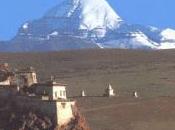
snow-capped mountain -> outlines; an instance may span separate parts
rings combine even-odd
[[[105,0],[94,0],[96,1],[90,0],[65,0],[60,4],[56,6],[47,12],[46,13],[41,19],[34,21],[30,22],[26,22],[22,27],[19,32],[19,35],[32,35],[37,37],[41,37],[50,36],[50,34],[56,33],[62,35],[72,35],[77,36],[82,38],[93,37],[91,38],[98,37],[100,38],[105,36],[108,30],[114,30],[118,28],[122,22],[122,20],[109,5]]]
[[[63,2],[46,12],[43,17],[37,20],[27,22],[22,25],[17,34],[9,43],[5,44],[0,44],[0,50],[7,51],[44,51],[77,49],[88,48],[113,48],[136,49],[166,49],[175,48],[175,30],[170,29],[166,29],[162,30],[155,27],[149,26],[135,25],[129,24],[125,21],[114,11],[106,0],[64,0]]]
[[[121,19],[109,5],[105,0],[94,0],[96,1],[88,0],[65,0],[64,2],[50,10],[45,14],[44,18],[62,18],[66,19],[67,18],[69,19],[67,24],[71,24],[73,23],[75,29],[84,30],[93,30],[99,28],[106,30],[107,29],[115,29],[119,24],[122,20]]]

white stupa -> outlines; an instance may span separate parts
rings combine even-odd
[[[81,97],[86,97],[85,91],[83,89],[81,92]]]
[[[114,89],[113,89],[111,84],[109,84],[108,88],[105,90],[105,94],[103,95],[110,97],[112,97],[116,95],[114,92]]]
[[[139,98],[138,93],[137,91],[134,91],[133,95],[135,98]]]

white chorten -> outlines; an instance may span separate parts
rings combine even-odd
[[[114,92],[114,89],[113,89],[111,84],[110,83],[108,87],[105,91],[105,96],[112,97],[116,95]]]
[[[137,92],[136,90],[133,94],[134,97],[137,98],[139,97]]]
[[[81,97],[85,97],[86,95],[84,90],[82,90],[81,93]]]

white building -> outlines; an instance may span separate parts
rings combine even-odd
[[[19,70],[18,69],[15,73],[15,77],[17,86],[21,87],[19,88],[26,87],[30,87],[32,85],[37,83],[37,79],[36,72],[33,67],[30,67],[25,69]]]
[[[66,90],[66,86],[68,85],[58,83],[54,81],[48,81],[50,82],[42,83],[35,84],[36,88],[36,93],[37,95],[48,96],[49,98],[49,99],[53,100],[57,100],[61,99],[65,100],[67,99]]]
[[[57,125],[59,126],[64,125],[71,121],[74,117],[74,113],[75,101],[71,101],[67,99],[66,88],[67,85],[58,83],[52,80],[51,81],[44,83],[38,83],[34,85],[31,86],[34,87],[35,87],[35,94],[40,97],[41,95],[42,99],[41,104],[46,103],[46,104],[42,106],[43,105],[39,106],[43,108],[40,109],[44,109],[52,113],[53,114],[51,115],[56,117]]]

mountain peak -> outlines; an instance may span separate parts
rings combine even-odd
[[[122,21],[122,20],[119,16],[111,7],[106,0],[64,0],[62,3],[56,6],[47,12],[44,16],[46,18],[68,18],[73,19],[77,21],[79,25],[79,29],[84,29],[91,30],[99,28],[112,29],[114,29],[118,27]]]
[[[175,30],[168,28],[166,29],[165,29],[161,32],[160,36],[161,34],[162,37],[163,42],[165,40],[170,40],[168,39],[175,40]]]

